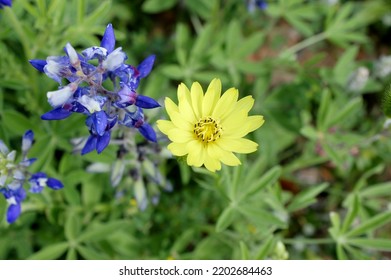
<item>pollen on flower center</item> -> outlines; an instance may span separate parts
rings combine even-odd
[[[193,131],[196,137],[203,142],[207,142],[207,143],[215,141],[221,137],[222,133],[222,128],[216,120],[211,117],[203,117],[205,118],[201,118],[198,122],[194,124],[194,128]]]

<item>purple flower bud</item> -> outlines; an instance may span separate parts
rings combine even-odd
[[[87,154],[88,153],[94,150],[95,150],[97,141],[97,137],[94,135],[90,135],[86,143],[81,152],[81,155]]]
[[[103,136],[98,137],[96,147],[97,153],[100,154],[108,145],[110,141],[111,134],[110,131],[106,131],[103,135]]]
[[[61,181],[58,180],[54,178],[48,178],[47,182],[46,183],[48,187],[55,190],[62,189],[64,186]]]
[[[159,103],[157,101],[150,97],[146,96],[138,95],[137,98],[135,105],[142,108],[150,109],[153,108],[160,107]]]
[[[58,107],[42,115],[41,118],[43,120],[60,120],[64,119],[68,117],[72,114],[72,112],[62,107]]]
[[[44,72],[44,67],[45,67],[47,63],[46,60],[32,59],[34,60],[29,60],[30,64],[39,71],[42,72]]]
[[[139,72],[140,76],[138,77],[142,78],[146,77],[151,71],[155,60],[155,55],[152,55],[148,57],[143,61],[140,64],[137,68]]]
[[[111,23],[107,25],[106,29],[101,42],[100,46],[106,49],[108,52],[109,53],[113,52],[115,45],[115,41],[116,41],[113,28]]]
[[[138,127],[139,132],[148,140],[153,142],[157,142],[156,134],[152,127],[147,123],[144,122],[140,127]]]

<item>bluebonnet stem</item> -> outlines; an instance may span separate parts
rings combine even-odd
[[[156,133],[145,120],[142,108],[147,109],[159,107],[158,102],[149,97],[136,93],[140,80],[150,73],[155,59],[154,55],[149,56],[137,67],[124,63],[127,58],[121,47],[115,48],[115,37],[113,28],[110,23],[106,29],[99,47],[95,46],[86,49],[78,54],[69,42],[65,47],[66,56],[51,56],[44,60],[30,60],[31,65],[45,74],[60,84],[59,90],[47,92],[48,101],[53,109],[40,117],[45,120],[59,120],[67,118],[73,113],[80,113],[86,115],[86,125],[90,134],[81,152],[85,154],[95,150],[100,154],[110,142],[112,130],[117,124],[136,129],[149,141],[156,142]],[[113,83],[113,90],[106,89],[103,84],[107,79]],[[62,86],[63,79],[68,80],[69,84]],[[92,60],[97,60],[97,65],[90,64]]]
[[[8,202],[7,219],[8,223],[14,223],[21,214],[21,203],[26,197],[26,192],[23,187],[24,183],[29,182],[30,184],[30,192],[35,193],[41,193],[45,186],[55,190],[63,188],[63,184],[59,180],[48,177],[45,173],[41,172],[30,174],[27,170],[28,167],[35,162],[36,158],[28,158],[27,154],[33,144],[34,134],[31,130],[25,132],[22,141],[22,160],[18,163],[15,162],[16,154],[16,150],[10,151],[2,140],[0,140],[0,192]]]
[[[10,0],[0,0],[0,9],[1,9],[5,6],[12,6],[12,1]]]

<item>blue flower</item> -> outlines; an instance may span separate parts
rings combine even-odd
[[[7,201],[8,205],[7,216],[7,223],[11,223],[15,222],[20,215],[21,213],[21,202],[25,199],[26,195],[26,194],[25,190],[21,187],[20,187],[16,189],[4,188],[0,189],[0,191],[3,195]]]
[[[40,117],[44,120],[59,120],[68,118],[73,113],[79,113],[87,116],[86,124],[90,134],[83,149],[82,154],[95,150],[99,153],[103,151],[110,142],[111,130],[118,124],[122,125],[127,122],[127,112],[134,110],[134,107],[149,109],[160,107],[159,103],[152,98],[138,94],[136,91],[142,78],[148,76],[152,69],[155,59],[154,54],[148,57],[136,67],[125,63],[127,57],[121,47],[115,48],[115,37],[113,27],[109,24],[104,33],[100,46],[94,46],[86,49],[78,54],[69,42],[65,47],[66,56],[51,56],[44,60],[35,59],[30,61],[31,65],[38,70],[59,83],[59,90],[47,92],[48,102],[54,108]],[[153,137],[152,128],[142,119],[143,124],[139,126],[124,126],[137,128],[145,138],[155,142],[157,137]],[[108,89],[102,84],[111,81],[114,89]],[[68,81],[67,85],[63,86],[64,79]],[[93,65],[90,60],[98,60]]]
[[[10,6],[11,8],[12,4],[12,1],[10,0],[0,0],[0,9],[1,9],[5,6]]]
[[[24,133],[22,140],[22,160],[18,163],[15,162],[16,155],[16,151],[10,151],[3,141],[0,139],[0,191],[8,202],[7,219],[8,223],[14,223],[21,214],[21,203],[26,197],[26,193],[23,187],[24,183],[29,182],[31,186],[30,191],[32,193],[40,193],[45,186],[55,190],[63,188],[63,184],[57,179],[48,177],[45,173],[39,172],[32,175],[27,171],[28,167],[35,162],[36,158],[28,158],[27,154],[32,146],[34,139],[34,135],[33,131],[29,130]]]
[[[52,189],[57,190],[61,189],[64,187],[61,181],[58,180],[54,178],[47,177],[47,175],[46,174],[42,172],[38,172],[38,173],[33,174],[29,180],[30,186],[30,192],[35,193],[40,193],[43,189],[46,186]]]
[[[266,0],[248,0],[247,4],[247,8],[250,13],[254,12],[257,9],[265,10],[266,9],[268,5]]]

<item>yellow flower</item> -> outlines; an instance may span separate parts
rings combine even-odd
[[[258,115],[254,116],[248,116],[248,113],[253,106],[255,100],[250,96],[246,96],[238,101],[238,90],[234,88],[229,88],[221,97],[221,81],[213,78],[204,96],[203,89],[197,81],[193,83],[190,91],[183,83],[178,86],[177,97],[178,95],[178,106],[168,96],[165,100],[165,106],[168,114],[171,121],[165,120],[160,120],[156,123],[160,131],[167,135],[172,142],[168,145],[168,149],[176,156],[183,156],[187,155],[187,164],[191,166],[199,167],[203,165],[209,170],[213,172],[221,169],[221,162],[230,166],[235,166],[241,164],[240,161],[233,153],[250,153],[256,151],[258,144],[243,137],[261,126],[264,122],[263,116]]]

